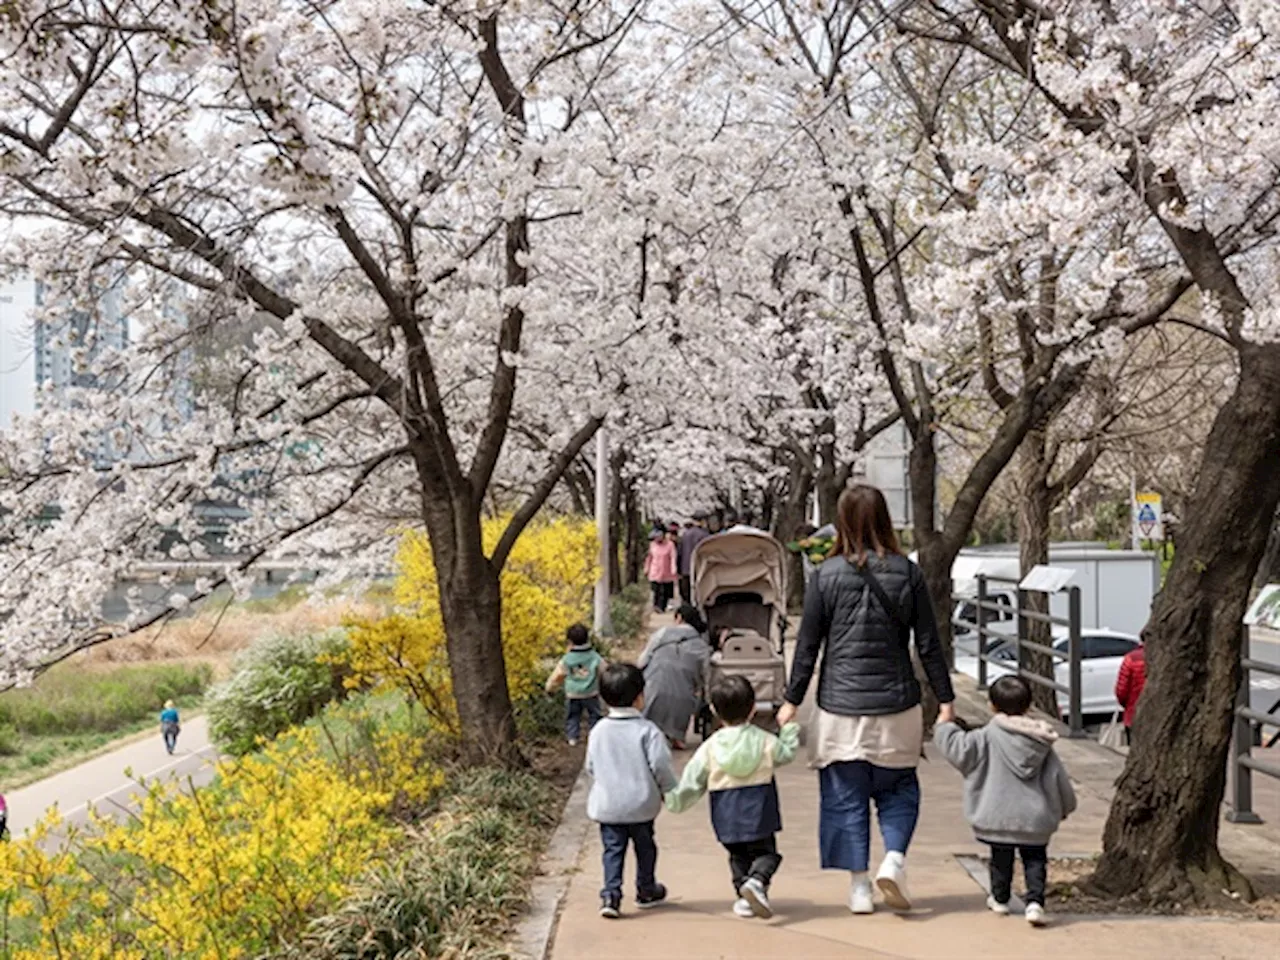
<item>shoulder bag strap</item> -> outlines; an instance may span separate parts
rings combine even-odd
[[[905,621],[898,606],[890,598],[880,582],[865,561],[861,566],[853,565],[866,582],[892,620],[901,628],[910,631],[910,624]]]

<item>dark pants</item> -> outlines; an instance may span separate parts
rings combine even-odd
[[[654,608],[661,612],[665,612],[673,596],[674,590],[674,584],[670,582],[661,582],[651,581],[651,586],[653,597]]]
[[[782,856],[777,852],[776,837],[772,835],[765,838],[746,842],[723,844],[728,853],[734,889],[736,893],[748,878],[755,878],[768,888],[774,875],[782,862]]]
[[[600,720],[601,712],[598,697],[588,698],[566,698],[566,716],[565,727],[567,739],[578,740],[580,736],[582,719],[585,714],[587,721],[588,731]]]
[[[177,728],[166,726],[162,731],[164,741],[167,752],[172,754],[176,748],[179,731]]]
[[[1047,876],[1047,846],[1019,846],[991,843],[990,878],[991,895],[996,902],[1007,905],[1011,896],[1014,871],[1015,853],[1021,853],[1027,890],[1024,902],[1044,905]]]
[[[1132,729],[1129,725],[1124,728],[1124,736],[1126,745],[1132,745]]]
[[[820,801],[820,854],[822,868],[862,872],[868,870],[870,854],[870,804],[875,803],[882,837],[886,851],[906,854],[918,820],[920,797],[919,782],[914,768],[901,769],[880,767],[865,761],[834,762],[819,771]]]
[[[641,896],[654,892],[656,887],[655,871],[658,851],[654,837],[654,821],[632,824],[599,824],[603,848],[603,858],[604,885],[601,891],[602,896],[621,897],[623,885],[623,872],[628,842],[634,847],[637,864],[636,872],[637,894]]]
[[[679,592],[682,602],[686,604],[693,604],[692,592],[691,577],[689,574],[684,574],[679,577]]]

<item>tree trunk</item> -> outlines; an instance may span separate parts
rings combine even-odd
[[[622,588],[622,572],[619,546],[623,541],[624,518],[622,514],[622,476],[625,459],[624,452],[620,451],[611,459],[610,470],[610,484],[608,509],[610,545],[608,565],[609,586],[611,594],[619,593]]]
[[[627,481],[623,493],[625,508],[626,525],[625,544],[625,584],[630,585],[639,582],[643,565],[645,545],[642,528],[642,521],[633,486]]]
[[[787,543],[797,538],[806,523],[805,509],[812,482],[811,474],[797,459],[791,463],[786,494],[779,504],[774,517],[773,533],[782,542]],[[802,607],[805,587],[803,558],[799,553],[788,553],[788,609],[795,610]]]
[[[1280,497],[1280,344],[1241,346],[1237,388],[1218,413],[1206,444],[1196,488],[1186,510],[1174,561],[1144,633],[1147,649],[1147,679],[1136,716],[1133,745],[1116,792],[1104,834],[1104,852],[1091,885],[1110,896],[1181,904],[1230,905],[1229,891],[1250,896],[1250,883],[1218,852],[1219,811],[1224,792],[1233,703],[1241,677],[1242,619],[1254,574],[1261,560]]]
[[[1051,503],[1045,430],[1037,429],[1028,433],[1019,450],[1019,493],[1017,514],[1020,572],[1024,578],[1034,566],[1049,563],[1049,551]],[[1032,650],[1023,650],[1020,666],[1031,673],[1052,680],[1054,676],[1054,658]],[[1052,688],[1032,683],[1033,704],[1053,717],[1058,716],[1056,694]],[[1052,645],[1052,632],[1049,624],[1030,619],[1027,624],[1026,640],[1047,647]],[[1024,606],[1030,612],[1048,614],[1050,605],[1048,593],[1029,591],[1024,594]]]

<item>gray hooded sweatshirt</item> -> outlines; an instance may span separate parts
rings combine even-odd
[[[984,727],[966,732],[953,722],[938,725],[934,741],[948,761],[965,776],[964,811],[977,839],[990,843],[1032,846],[1046,846],[1062,820],[1076,809],[1076,797],[1067,773],[1052,746],[1058,735],[1048,723],[1029,717],[998,714]]]

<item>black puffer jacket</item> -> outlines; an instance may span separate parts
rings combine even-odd
[[[935,695],[942,704],[954,699],[948,668],[938,639],[936,623],[923,575],[916,565],[901,555],[870,556],[868,564],[909,629],[893,619],[853,563],[840,556],[826,560],[814,574],[806,590],[803,615],[786,700],[799,706],[807,691],[820,650],[822,658],[817,698],[820,709],[838,715],[885,715],[905,711],[921,702],[921,688],[912,668],[909,633],[914,632],[918,654]]]

